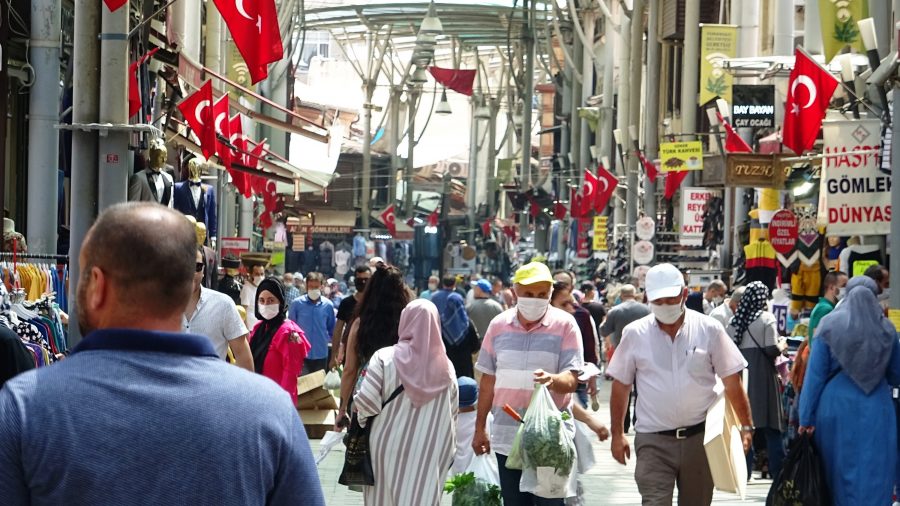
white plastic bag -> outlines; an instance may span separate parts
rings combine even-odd
[[[342,432],[327,431],[321,441],[319,449],[315,461],[317,466],[321,463],[334,447],[339,445],[343,447],[343,439],[345,434]]]
[[[480,455],[474,456],[466,470],[473,473],[476,479],[480,479],[490,484],[498,486],[500,485],[498,466],[496,458],[493,454],[484,453]]]
[[[326,375],[324,381],[323,388],[327,390],[341,390],[341,373],[336,369],[331,369]]]
[[[576,430],[574,440],[577,456],[577,467],[578,472],[583,474],[588,472],[594,466],[595,460],[590,437],[595,433],[584,423],[576,420],[575,425]]]
[[[455,476],[446,484],[445,491],[452,493],[452,506],[502,506],[502,500],[499,476],[496,458],[491,454],[484,454],[473,457],[465,472]]]
[[[531,401],[524,417],[524,423],[522,428],[521,449],[523,465],[520,490],[545,498],[564,498],[574,496],[576,492],[575,466],[576,451],[573,439],[575,431],[573,420],[564,417],[555,404],[546,386],[538,384],[535,388]]]

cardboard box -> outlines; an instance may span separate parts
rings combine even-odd
[[[305,393],[315,389],[322,389],[325,378],[325,371],[318,371],[313,373],[298,377],[298,395],[302,395]]]
[[[746,458],[744,454],[739,422],[733,408],[723,393],[720,393],[718,398],[707,414],[704,441],[704,445],[715,488],[721,491],[737,494],[742,500],[746,496],[747,476]]]
[[[304,425],[309,439],[320,439],[324,437],[325,433],[333,429],[335,421],[335,412],[332,410],[298,410],[299,415]]]
[[[338,400],[333,396],[331,392],[320,388],[316,388],[298,396],[297,408],[300,410],[338,410]]]

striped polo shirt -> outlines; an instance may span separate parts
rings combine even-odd
[[[484,337],[476,368],[483,373],[495,376],[495,383],[492,410],[494,422],[490,430],[492,447],[497,453],[508,455],[518,426],[517,422],[501,409],[507,403],[520,414],[524,416],[534,390],[533,372],[539,368],[554,374],[566,371],[579,370],[583,367],[583,346],[581,334],[573,316],[559,308],[549,307],[540,324],[527,331],[518,320],[516,307],[506,310],[492,320]],[[551,393],[559,410],[570,410],[572,395]]]

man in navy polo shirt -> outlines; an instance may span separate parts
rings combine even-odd
[[[5,506],[40,504],[93,505],[152,504],[279,505],[324,505],[323,495],[304,428],[288,395],[267,378],[227,364],[219,358],[207,337],[180,333],[183,312],[191,293],[196,243],[193,229],[180,213],[154,203],[128,203],[111,207],[102,214],[86,236],[80,254],[80,276],[77,301],[78,323],[85,337],[65,361],[19,375],[0,389],[0,502]]]
[[[311,346],[311,349],[304,362],[302,374],[307,374],[328,368],[329,348],[336,321],[336,316],[333,303],[322,294],[322,286],[325,280],[323,275],[316,272],[308,273],[306,280],[307,293],[296,299],[290,304],[288,317],[302,329]]]

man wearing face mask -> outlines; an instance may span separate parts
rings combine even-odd
[[[678,487],[680,504],[710,505],[713,493],[713,482],[703,443],[707,412],[717,399],[717,376],[724,383],[725,394],[739,418],[745,453],[749,449],[754,431],[748,397],[742,385],[741,374],[747,363],[722,326],[712,318],[684,307],[688,293],[682,273],[671,264],[661,264],[650,269],[646,278],[646,291],[652,314],[627,326],[607,372],[614,380],[610,404],[612,426],[611,450],[615,460],[624,465],[631,454],[629,443],[624,433],[624,418],[631,385],[637,380],[636,429],[635,445],[636,457],[635,479],[644,504],[671,504],[676,483]]]
[[[513,279],[518,300],[517,306],[505,311],[494,318],[485,334],[476,367],[482,374],[480,386],[475,432],[472,444],[475,454],[480,455],[494,450],[497,456],[504,505],[564,505],[564,499],[543,499],[519,490],[522,471],[507,469],[505,463],[520,424],[502,409],[506,403],[520,414],[525,414],[536,382],[546,385],[550,391],[558,408],[571,414],[572,398],[578,384],[578,372],[583,368],[583,345],[581,335],[575,320],[568,312],[550,306],[553,278],[546,265],[536,262],[518,268]],[[486,426],[489,412],[493,414],[494,420],[490,429]],[[574,427],[566,421],[565,428],[574,434]]]
[[[832,271],[827,273],[823,281],[823,294],[816,305],[813,309],[809,319],[807,336],[812,343],[815,337],[815,332],[821,319],[833,311],[836,305],[843,297],[843,293],[848,282],[848,276],[844,273],[840,271]]]
[[[686,303],[687,308],[709,315],[714,308],[722,304],[724,297],[727,292],[727,287],[723,281],[717,279],[712,281],[704,292],[694,292],[689,294]]]
[[[311,349],[305,360],[302,373],[307,374],[328,368],[329,348],[336,321],[333,303],[322,294],[321,288],[324,282],[323,274],[312,272],[306,276],[307,293],[292,302],[289,307],[289,318],[303,330],[307,339],[311,345]]]
[[[430,300],[432,295],[439,290],[439,286],[440,280],[437,276],[430,276],[428,279],[428,289],[421,292],[419,298]]]
[[[367,283],[371,277],[371,269],[366,265],[360,265],[355,268],[354,277],[354,283],[356,290],[356,294],[344,298],[341,302],[338,308],[331,344],[332,348],[332,354],[330,368],[335,368],[343,362],[343,347],[346,343],[348,333],[352,323],[357,304],[362,297]]]
[[[241,292],[241,304],[245,309],[247,316],[246,320],[247,328],[252,331],[258,320],[255,315],[256,296],[256,292],[259,285],[265,278],[265,267],[260,264],[256,264],[251,267],[251,276],[249,280],[245,280]]]

